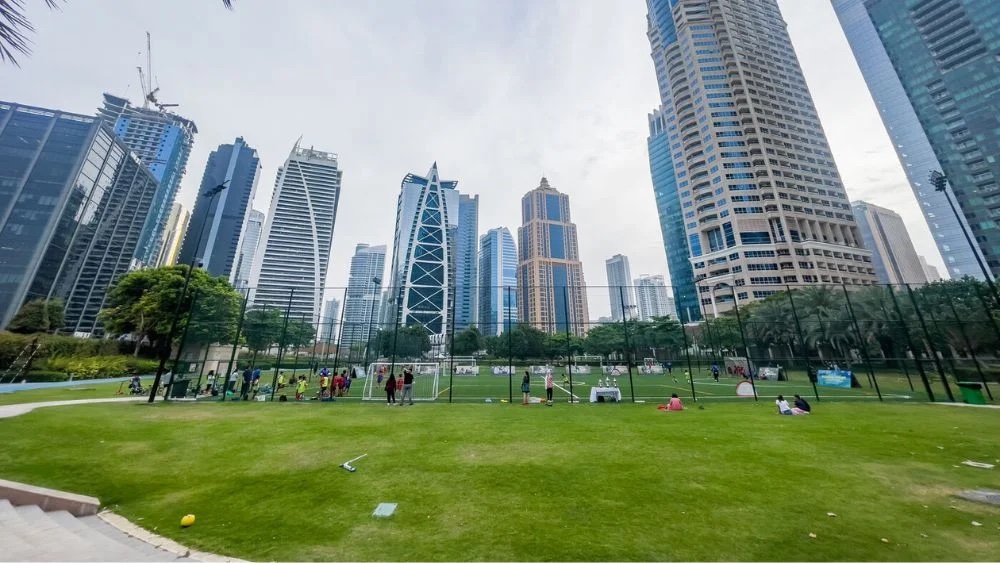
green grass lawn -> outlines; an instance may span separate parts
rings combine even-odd
[[[951,493],[974,487],[1000,488],[1000,471],[961,466],[964,459],[996,463],[1000,416],[996,410],[863,401],[814,404],[819,412],[806,418],[774,415],[772,403],[709,402],[705,408],[667,414],[648,404],[531,406],[491,404],[428,404],[391,408],[379,404],[341,401],[333,403],[108,404],[45,409],[0,422],[0,477],[97,496],[108,506],[141,525],[195,548],[256,560],[995,560],[1000,550],[1000,509],[954,500]],[[369,517],[378,502],[399,502],[397,515],[382,521]],[[338,464],[367,451],[355,474],[338,469]],[[198,517],[195,527],[179,529],[179,518],[189,512]]]
[[[117,393],[120,388],[124,396],[128,396],[128,382],[123,385],[118,382],[103,382],[99,380],[81,380],[78,384],[70,387],[60,387],[19,391],[8,393],[0,393],[0,406],[14,404],[50,401],[103,398],[112,398],[118,396]],[[152,377],[143,377],[143,385],[148,388],[152,381]]]

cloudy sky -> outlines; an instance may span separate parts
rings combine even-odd
[[[28,13],[37,29],[33,56],[22,58],[21,68],[0,64],[0,99],[93,115],[104,91],[142,99],[135,67],[145,62],[145,30],[153,36],[153,70],[162,102],[178,103],[177,112],[197,122],[199,131],[179,198],[188,206],[196,195],[207,156],[216,146],[242,136],[259,151],[264,166],[255,207],[266,211],[276,172],[300,134],[304,144],[339,154],[344,180],[327,285],[343,286],[355,243],[391,244],[396,198],[402,177],[408,172],[425,173],[436,160],[443,178],[458,180],[462,192],[480,194],[480,231],[503,225],[515,230],[520,223],[519,198],[545,175],[553,186],[570,195],[587,283],[606,285],[605,259],[619,252],[630,257],[633,275],[666,273],[666,262],[654,202],[646,152],[646,115],[659,101],[649,50],[643,0],[384,0],[379,2],[356,0],[238,0],[232,13],[215,0],[68,0],[59,11],[48,11],[40,0],[28,0]],[[894,208],[903,216],[917,247],[935,265],[941,261],[828,0],[778,0],[850,197]],[[591,317],[607,314],[607,302],[591,303]]]

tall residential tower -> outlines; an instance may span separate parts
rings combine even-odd
[[[668,292],[663,275],[642,275],[634,281],[638,305],[639,319],[647,322],[655,317],[676,317],[675,305]],[[685,317],[682,322],[690,322]]]
[[[372,330],[378,331],[379,325],[384,269],[385,271],[386,245],[373,246],[363,243],[359,243],[351,260],[349,276],[344,306],[343,323],[340,335],[340,345],[349,347],[354,344],[367,342]]]
[[[341,187],[342,172],[339,168],[337,154],[302,148],[297,141],[287,160],[278,171],[270,209],[258,246],[258,258],[254,263],[250,285],[252,306],[285,309],[289,304],[292,318],[304,317],[315,325],[319,321]]]
[[[455,290],[456,294],[455,313],[455,330],[461,331],[477,324],[478,311],[477,306],[477,272],[479,195],[471,196],[459,194],[459,213],[455,248],[456,258],[455,265],[456,275]]]
[[[686,246],[702,308],[715,314],[733,307],[733,303],[761,299],[785,288],[786,284],[821,283],[862,285],[876,283],[870,252],[865,250],[847,197],[777,5],[776,0],[647,0],[650,45],[661,97],[660,116],[652,115],[651,140],[651,167],[658,199],[673,200],[659,192],[675,189],[685,236],[684,240],[664,239],[668,256]],[[660,206],[662,224],[675,219],[669,205]],[[654,180],[669,159],[674,177]],[[662,135],[656,155],[652,153],[653,132]],[[663,224],[664,234],[679,235]]]
[[[911,284],[922,285],[928,281],[921,263],[902,218],[892,210],[859,200],[852,203],[852,207],[866,246],[872,253],[873,263],[880,283],[897,285],[902,284]]]
[[[571,221],[568,195],[561,193],[550,186],[546,178],[542,177],[539,186],[522,197],[522,225],[518,230],[518,242],[519,260],[517,280],[518,288],[518,311],[521,321],[530,324],[537,329],[551,333],[568,331],[579,336],[584,335],[589,327],[588,305],[582,265],[579,258],[576,225]]]
[[[635,301],[635,293],[632,284],[631,270],[627,256],[617,254],[606,260],[607,279],[612,321],[617,322],[625,318],[633,319],[637,313]]]
[[[513,237],[505,226],[488,230],[480,239],[479,261],[478,300],[479,309],[478,328],[483,335],[499,335],[518,321],[517,306],[517,273],[518,259],[516,247]]]

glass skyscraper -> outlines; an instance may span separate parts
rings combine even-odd
[[[479,195],[471,196],[460,193],[459,200],[459,211],[455,249],[456,257],[455,262],[456,276],[455,330],[461,331],[477,324],[478,311],[477,306],[477,268]]]
[[[485,335],[499,335],[518,321],[517,304],[517,275],[518,257],[514,238],[505,226],[488,230],[480,239],[479,260],[478,300],[479,310],[478,329]]]
[[[109,288],[126,272],[143,264],[134,258],[145,220],[158,187],[156,179],[98,118],[5,102],[0,102],[0,326],[5,326],[26,300],[58,298],[65,301],[65,332],[86,336],[102,334],[97,318]]]
[[[633,319],[638,311],[634,310],[636,306],[630,266],[627,256],[618,254],[606,260],[606,267],[612,320],[616,322],[620,321],[624,318]]]
[[[340,345],[349,347],[356,343],[367,342],[372,328],[377,331],[379,327],[383,283],[382,278],[385,269],[386,245],[371,246],[365,243],[359,243],[351,260],[340,338]]]
[[[873,254],[873,263],[880,283],[895,285],[908,284],[922,285],[927,282],[924,270],[902,218],[894,211],[858,199],[852,205],[858,225],[866,246]]]
[[[257,152],[240,137],[231,144],[222,144],[209,155],[199,192],[178,259],[181,264],[189,264],[195,258],[211,276],[226,276],[232,284],[239,278],[238,264],[242,242],[247,239],[250,227],[251,205],[255,196],[261,167]],[[211,199],[201,195],[221,184],[228,186]],[[194,247],[198,243],[199,233],[202,233],[199,249]]]
[[[960,222],[950,211],[944,194],[936,192],[928,180],[930,170],[942,169],[927,138],[864,5],[864,0],[832,0],[833,7],[839,19],[901,164],[926,220],[950,275],[956,279],[967,275],[982,279],[982,274],[974,255],[962,232],[962,224],[969,228],[963,216]]]
[[[142,229],[136,257],[143,265],[152,266],[158,259],[170,210],[181,183],[197,129],[194,122],[172,113],[155,109],[132,106],[127,99],[105,93],[103,106],[98,109],[98,115],[111,126],[115,134],[148,168],[159,183],[159,188],[154,198]]]
[[[342,172],[339,168],[337,154],[300,147],[297,141],[288,158],[278,172],[270,208],[258,246],[258,257],[254,262],[250,287],[250,300],[255,308],[289,308],[291,318],[304,318],[315,325],[319,322],[324,294],[324,288],[341,190]]]
[[[403,326],[421,325],[427,329],[435,344],[442,344],[450,328],[452,289],[455,283],[455,248],[459,217],[459,195],[456,181],[441,181],[435,161],[426,177],[408,173],[403,179],[398,199],[391,273],[392,277],[390,289],[396,313],[391,320]]]
[[[520,320],[537,329],[551,333],[568,331],[579,336],[585,335],[589,327],[588,303],[582,265],[580,261],[576,226],[570,216],[569,197],[550,186],[546,178],[542,177],[539,186],[522,197],[522,225],[518,230],[519,265],[517,278]]]
[[[955,199],[964,215],[993,275],[1000,273],[1000,231],[997,224],[1000,212],[1000,116],[1000,3],[995,0],[866,0],[865,6],[912,107],[951,186]],[[952,212],[943,205],[934,211],[935,218]]]
[[[665,224],[667,255],[685,244],[701,306],[716,314],[733,308],[734,301],[760,300],[786,288],[788,284],[831,283],[864,286],[876,282],[870,254],[863,247],[848,199],[775,0],[647,0],[648,36],[662,102],[662,122],[651,116],[651,170],[662,173],[659,167],[666,166],[662,154],[653,154],[655,136],[665,135],[673,170],[685,239],[679,241]],[[661,224],[672,220],[672,196],[658,195],[671,187],[666,175],[653,184],[658,196],[666,199],[661,206]],[[690,312],[684,310],[688,292],[681,288],[677,295],[685,321]]]

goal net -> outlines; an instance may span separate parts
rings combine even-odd
[[[401,399],[403,391],[403,369],[408,366],[412,368],[414,379],[412,390],[413,390],[413,401],[427,401],[436,400],[439,393],[440,367],[438,363],[402,363],[376,362],[369,365],[365,379],[362,399],[367,400],[385,400],[385,386],[390,374],[394,374],[396,378],[396,398],[397,402]]]
[[[441,361],[441,365],[445,367],[445,372],[450,367],[454,376],[475,376],[479,375],[480,371],[476,358],[472,357],[462,357],[456,356],[452,358],[446,358]]]

